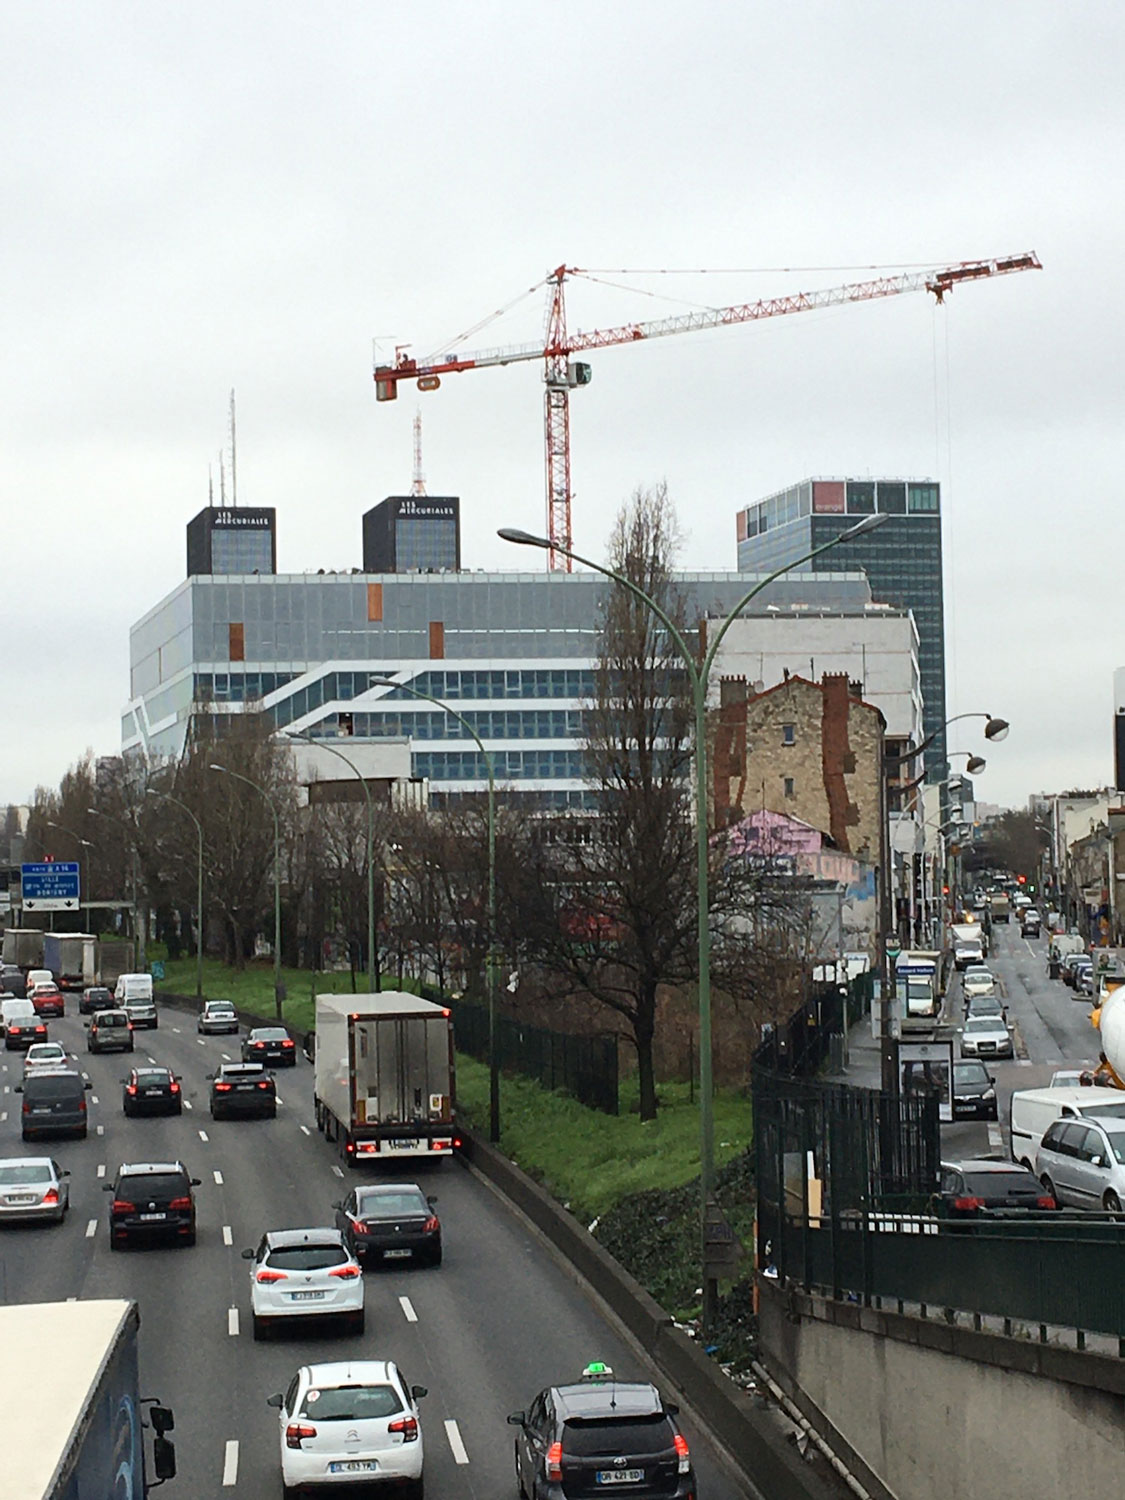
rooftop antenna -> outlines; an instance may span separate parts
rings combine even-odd
[[[413,422],[413,435],[414,459],[413,476],[410,493],[414,496],[423,496],[427,494],[422,465],[422,417],[420,407],[416,412]]]
[[[208,503],[210,508],[213,508],[214,491],[213,490],[213,472],[210,463],[208,469]]]
[[[236,412],[235,391],[232,387],[230,394],[230,410],[229,415],[231,455],[232,506],[237,507],[237,476],[236,453]]]
[[[222,450],[220,450],[219,457],[220,479],[220,504],[222,508],[226,508],[225,467],[225,459]]]

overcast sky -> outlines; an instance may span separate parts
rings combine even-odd
[[[1122,426],[1125,8],[1118,3],[801,3],[431,3],[41,6],[0,0],[0,501],[2,505],[0,800],[23,800],[84,753],[114,753],[128,687],[128,627],[185,576],[185,525],[218,486],[230,388],[237,389],[239,503],[277,506],[279,571],[359,566],[361,512],[411,482],[413,413],[422,402],[428,490],[461,496],[466,567],[527,566],[494,528],[544,528],[541,368],[532,363],[448,378],[437,393],[376,406],[371,378],[372,338],[430,353],[495,309],[518,304],[466,348],[536,338],[544,296],[519,297],[561,262],[599,270],[613,284],[571,282],[568,318],[576,329],[861,279],[867,266],[938,265],[1035,249],[1045,269],[963,289],[941,310],[924,294],[600,352],[572,407],[575,545],[602,556],[612,512],[634,486],[666,478],[688,534],[685,567],[733,569],[736,507],[808,475],[936,475],[944,485],[949,710],[999,713],[1014,726],[976,786],[981,799],[1022,805],[1028,793],[1111,781],[1112,671],[1125,660],[1116,625]],[[697,268],[733,274],[621,277],[617,271]],[[979,724],[955,725],[954,746],[979,748]]]

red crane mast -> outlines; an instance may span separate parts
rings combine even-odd
[[[590,383],[590,365],[569,359],[576,353],[657,338],[926,290],[940,303],[959,284],[1042,267],[1036,253],[1029,252],[1000,258],[962,262],[946,268],[888,276],[811,292],[798,293],[585,332],[567,332],[564,285],[569,277],[582,274],[578,268],[560,265],[545,279],[548,301],[544,338],[538,342],[485,349],[466,354],[440,353],[418,361],[399,348],[393,365],[376,366],[374,373],[377,401],[397,400],[399,382],[414,379],[422,392],[439,388],[441,375],[531,360],[544,360],[547,512],[547,533],[553,545],[549,555],[549,568],[571,570],[571,560],[555,548],[572,545],[569,410],[570,389]]]

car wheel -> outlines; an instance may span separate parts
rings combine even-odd
[[[256,1314],[252,1314],[252,1329],[254,1342],[262,1342],[267,1338],[270,1325],[268,1320]]]
[[[362,1336],[365,1331],[365,1310],[361,1308],[358,1312],[351,1315],[349,1322],[350,1331],[353,1336]]]
[[[514,1454],[515,1470],[518,1492],[521,1500],[527,1500],[527,1493],[523,1481],[519,1463],[518,1452],[518,1446],[514,1445]]]
[[[424,1477],[420,1476],[417,1480],[410,1481],[405,1488],[404,1492],[408,1500],[424,1500]]]
[[[301,1494],[299,1487],[287,1485],[283,1480],[282,1488],[283,1494],[283,1500],[300,1500]]]
[[[191,1247],[195,1246],[197,1239],[196,1231],[194,1228],[182,1239],[182,1244],[187,1247]]]
[[[1122,1210],[1121,1200],[1115,1191],[1109,1190],[1104,1195],[1103,1203],[1106,1211],[1112,1213],[1120,1213]]]
[[[1055,1199],[1056,1204],[1060,1204],[1060,1200],[1053,1183],[1048,1174],[1043,1174],[1040,1180],[1041,1185],[1045,1193]]]
[[[275,1105],[266,1113],[266,1118],[271,1119],[276,1118],[277,1110]]]
[[[441,1265],[443,1256],[442,1248],[438,1247],[436,1251],[432,1252],[429,1257],[427,1263],[431,1267],[437,1267]]]

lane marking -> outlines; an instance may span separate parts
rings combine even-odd
[[[203,1129],[199,1129],[198,1134],[201,1141],[206,1143],[209,1139],[207,1132]]]
[[[151,1064],[155,1064],[156,1060],[155,1058],[146,1054],[147,1061]]]
[[[88,1221],[85,1232],[85,1238],[93,1238],[96,1233],[97,1227],[97,1219],[93,1219]]]
[[[201,1046],[205,1046],[207,1041],[202,1037],[197,1037],[197,1044]]]
[[[184,1098],[183,1103],[184,1108],[191,1110],[193,1107],[191,1101]]]
[[[239,1444],[237,1440],[228,1440],[225,1445],[222,1483],[224,1487],[230,1487],[235,1485],[237,1481]]]
[[[91,1098],[90,1102],[95,1105],[99,1104],[99,1099],[97,1095],[91,1093]]]
[[[470,1460],[459,1431],[457,1422],[451,1418],[444,1421],[445,1431],[455,1462],[460,1465],[467,1465]]]
[[[237,1307],[230,1307],[228,1310],[228,1336],[238,1336],[240,1331],[239,1326],[239,1312]]]
[[[1003,1142],[1001,1129],[997,1123],[990,1123],[987,1129],[989,1145],[992,1150],[998,1152],[1002,1150]]]
[[[403,1295],[398,1299],[404,1315],[407,1321],[415,1324],[418,1320],[416,1312],[408,1296]]]
[[[0,1113],[0,1122],[6,1122],[8,1117],[8,1111],[4,1111]]]
[[[10,1093],[10,1085],[5,1084],[3,1088],[3,1093],[6,1094]]]
[[[299,1128],[306,1136],[312,1135],[310,1129],[305,1124],[301,1124]]]
[[[222,1059],[226,1061],[232,1061],[230,1054],[223,1052],[221,1054]]]
[[[99,1179],[105,1177],[106,1171],[106,1164],[99,1164],[96,1171],[96,1174]]]
[[[284,1100],[279,1096],[275,1095],[276,1102],[279,1106],[284,1104]]]
[[[84,1080],[89,1080],[89,1075],[87,1071],[83,1070],[81,1075]]]
[[[216,1185],[223,1185],[224,1180],[221,1171],[216,1168],[213,1172],[213,1177]]]
[[[343,1179],[344,1174],[342,1169],[337,1165],[333,1164],[332,1169],[333,1173]]]
[[[233,1245],[233,1240],[232,1227],[225,1224],[222,1228],[223,1241],[224,1245],[229,1247]]]
[[[104,1135],[104,1125],[99,1123],[96,1127],[96,1133],[99,1137]]]
[[[176,1027],[172,1027],[173,1034],[181,1034],[181,1028]]]

